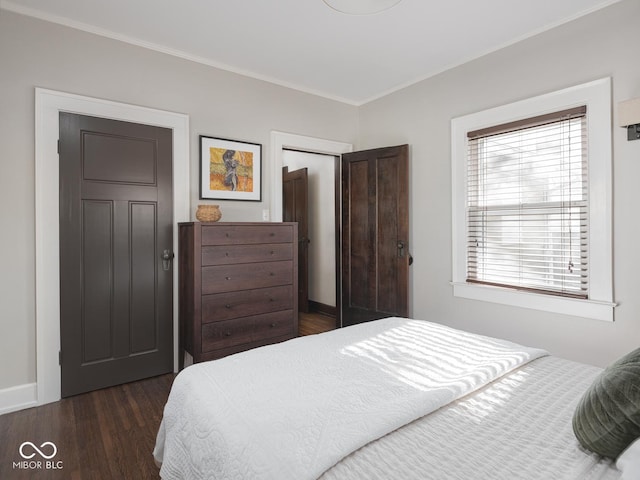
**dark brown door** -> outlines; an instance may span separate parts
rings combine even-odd
[[[173,366],[172,309],[172,264],[162,258],[163,254],[172,255],[172,131],[168,129],[65,113],[60,113],[60,214],[61,376],[63,397],[170,372]]]
[[[283,222],[298,222],[298,295],[299,311],[309,313],[308,284],[309,273],[308,246],[310,240],[308,237],[308,169],[304,168],[289,172],[287,167],[283,167]]]
[[[409,258],[408,245],[409,223],[408,198],[408,145],[397,146],[351,153],[342,155],[342,325],[346,326],[388,316],[408,316],[408,284]]]

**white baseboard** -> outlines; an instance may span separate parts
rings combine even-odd
[[[37,383],[31,383],[8,388],[0,390],[0,415],[28,408],[33,407],[37,405]]]

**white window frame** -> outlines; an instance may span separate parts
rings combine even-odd
[[[451,120],[452,177],[452,283],[454,296],[600,320],[613,321],[612,236],[611,78],[605,78],[558,91],[456,118]],[[587,105],[587,149],[589,201],[588,205],[589,219],[589,280],[588,299],[579,299],[470,283],[466,282],[467,270],[467,132],[580,106]]]

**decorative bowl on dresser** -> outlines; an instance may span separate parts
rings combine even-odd
[[[180,369],[184,364],[184,351],[191,353],[194,363],[215,359],[252,348],[289,339],[298,336],[298,284],[297,223],[188,222],[179,224],[179,262]]]

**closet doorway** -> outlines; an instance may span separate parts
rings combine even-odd
[[[317,313],[337,318],[339,296],[337,283],[339,268],[339,224],[340,215],[339,202],[339,188],[340,158],[332,155],[307,152],[284,148],[282,156],[282,196],[282,217],[284,221],[296,221],[299,225],[299,297],[300,313]]]

